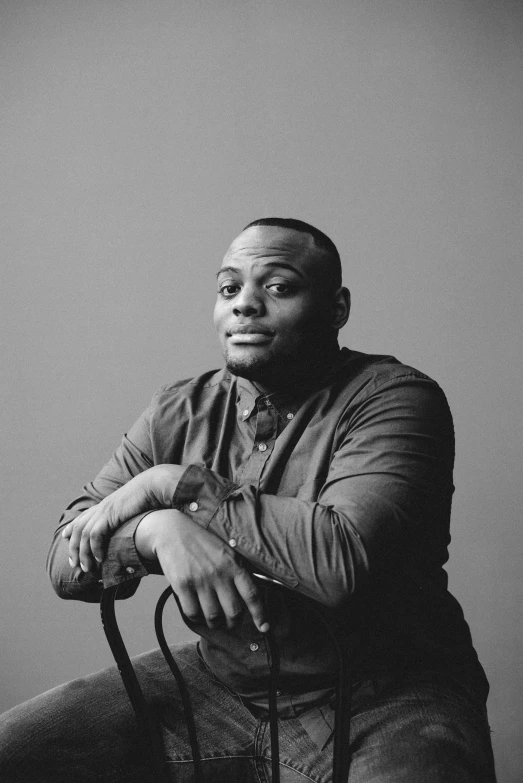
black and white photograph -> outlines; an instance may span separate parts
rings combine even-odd
[[[1,114],[0,345],[1,359],[0,780],[4,783],[518,783],[523,780],[523,2],[511,0],[0,0]]]

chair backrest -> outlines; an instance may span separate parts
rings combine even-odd
[[[169,779],[159,723],[153,711],[146,701],[118,627],[115,610],[115,603],[118,585],[103,590],[100,606],[103,628],[124,685],[137,719],[141,738],[150,757],[151,771],[159,783],[167,783]],[[338,679],[333,746],[333,783],[347,783],[350,763],[349,739],[350,733],[351,690],[348,645],[345,634],[326,618],[323,612],[311,602],[311,609],[324,624],[326,630],[336,650],[338,661]],[[177,596],[169,586],[161,595],[155,609],[155,630],[162,653],[179,687],[193,758],[195,783],[202,781],[201,760],[189,691],[166,641],[163,629],[163,609],[171,594],[177,602],[179,610],[183,615]],[[279,670],[279,650],[274,635],[271,630],[267,635],[270,659],[269,711],[272,769],[272,783],[279,783],[279,746],[277,712],[277,697]],[[262,574],[252,574],[270,589],[274,586],[283,589],[288,589],[279,582]]]

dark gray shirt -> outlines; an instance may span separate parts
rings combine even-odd
[[[391,357],[367,355],[342,348],[336,362],[327,369],[310,368],[308,377],[270,395],[261,395],[254,385],[223,370],[163,387],[125,437],[113,457],[63,514],[50,551],[48,566],[55,589],[62,597],[97,602],[103,585],[120,584],[123,595],[133,594],[141,577],[158,571],[158,565],[141,561],[134,546],[134,532],[143,514],[129,521],[112,537],[101,574],[87,574],[68,565],[67,544],[59,531],[82,510],[99,501],[140,472],[158,463],[187,465],[171,503],[234,547],[252,569],[281,581],[289,590],[273,588],[271,618],[281,650],[281,689],[290,704],[307,703],[333,686],[337,659],[317,611],[346,627],[354,679],[390,671],[437,670],[457,678],[484,698],[488,688],[459,605],[447,590],[446,563],[453,482],[454,438],[452,420],[444,394],[433,380]],[[267,649],[247,612],[238,630],[209,630],[203,623],[190,626],[200,636],[202,658],[219,679],[240,695],[258,702],[266,696],[268,676]]]

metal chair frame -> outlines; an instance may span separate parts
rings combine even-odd
[[[147,749],[155,782],[168,783],[168,770],[159,723],[151,706],[147,704],[120,632],[116,618],[115,601],[119,586],[114,586],[103,590],[100,605],[103,628],[124,685],[137,719],[141,738]],[[351,690],[348,645],[344,634],[325,618],[322,612],[311,604],[311,609],[323,623],[336,651],[338,662],[338,681],[333,746],[333,783],[347,783],[350,763],[349,735],[350,731]],[[193,758],[195,783],[203,780],[200,753],[188,689],[166,641],[163,629],[163,611],[168,598],[173,595],[183,616],[177,596],[170,586],[163,591],[156,605],[154,622],[157,638],[164,657],[179,687]],[[271,744],[272,783],[280,783],[277,708],[277,693],[280,661],[279,650],[274,636],[271,630],[266,636],[270,658],[269,717]],[[283,587],[280,582],[260,574],[252,574],[267,585],[271,583]]]

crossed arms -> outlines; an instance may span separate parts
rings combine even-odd
[[[224,623],[231,627],[246,606],[260,630],[266,621],[249,571],[261,571],[327,606],[340,607],[386,567],[401,567],[406,557],[414,557],[422,569],[427,558],[438,565],[445,561],[452,482],[453,433],[451,417],[443,394],[435,383],[411,373],[374,387],[355,404],[329,419],[302,406],[290,427],[279,436],[260,485],[233,482],[203,464],[186,437],[177,452],[184,464],[155,464],[150,440],[153,427],[149,416],[132,429],[115,456],[70,512],[56,534],[49,563],[56,590],[64,597],[98,600],[100,575],[104,583],[128,582],[128,594],[135,590],[138,577],[162,569],[178,594],[189,617],[204,615],[211,628]],[[124,572],[134,546],[147,567],[138,559],[132,578]],[[296,464],[301,449],[302,457],[293,480],[286,481],[285,469]]]
[[[185,469],[181,466],[167,464],[153,467],[138,475],[99,503],[83,512],[64,528],[61,535],[69,542],[69,558],[71,567],[81,567],[84,572],[96,570],[96,563],[103,563],[109,538],[123,523],[142,512],[152,510],[137,526],[134,539],[138,553],[144,560],[157,561],[176,594],[185,615],[194,622],[203,617],[210,629],[223,625],[232,630],[240,621],[246,607],[259,631],[266,633],[269,629],[263,603],[254,582],[235,550],[214,534],[200,527],[186,515],[170,507],[179,479]]]

